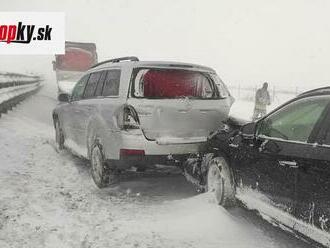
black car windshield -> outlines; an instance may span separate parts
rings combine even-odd
[[[314,127],[321,115],[324,110],[329,103],[329,97],[325,96],[316,96],[314,97],[310,97],[298,100],[287,105],[278,111],[274,113],[262,121],[258,134],[261,135],[295,141],[307,142]]]
[[[135,97],[152,98],[171,98],[182,98],[186,97],[204,99],[213,98],[217,96],[217,94],[210,79],[202,72],[178,69],[165,69],[151,68],[149,69],[141,69],[137,72],[133,82],[134,83],[133,94]]]

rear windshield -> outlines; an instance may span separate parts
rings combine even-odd
[[[133,96],[137,97],[152,98],[183,98],[187,97],[192,98],[206,99],[211,98],[218,98],[218,93],[213,84],[210,77],[201,72],[178,69],[155,69],[151,68],[149,69],[139,69],[135,74],[133,82]]]

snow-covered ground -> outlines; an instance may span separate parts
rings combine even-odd
[[[100,190],[96,188],[90,177],[88,162],[76,157],[65,151],[57,153],[54,147],[54,133],[51,120],[51,111],[55,104],[56,87],[47,86],[36,95],[24,101],[12,111],[0,118],[0,247],[36,248],[41,247],[79,247],[84,248],[95,247],[199,247],[230,247],[310,247],[301,241],[263,221],[252,212],[239,208],[227,211],[209,201],[206,194],[198,195],[175,168],[162,171],[151,171],[144,174],[127,174],[120,185]],[[251,115],[250,105],[237,102],[234,107],[238,110],[239,115]]]

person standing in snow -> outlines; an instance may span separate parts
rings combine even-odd
[[[266,115],[267,111],[266,106],[269,105],[270,105],[270,96],[268,90],[268,84],[266,81],[263,85],[263,87],[257,90],[255,98],[255,104],[254,113],[252,119],[254,121],[255,121],[260,118],[261,118]]]

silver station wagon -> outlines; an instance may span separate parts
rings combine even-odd
[[[213,69],[198,65],[184,63],[139,61],[137,57],[124,57],[101,62],[90,68],[76,84],[71,94],[63,94],[59,95],[60,104],[53,110],[54,125],[56,133],[56,142],[58,149],[68,148],[75,153],[90,160],[92,169],[92,176],[97,186],[101,188],[115,181],[119,172],[133,166],[141,171],[151,164],[166,164],[172,162],[180,165],[189,155],[203,151],[209,134],[217,129],[223,120],[227,119],[233,99],[224,84]]]

